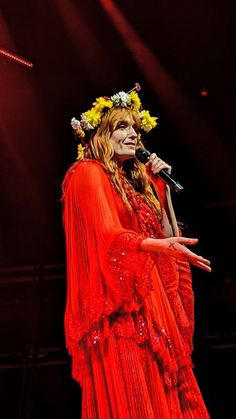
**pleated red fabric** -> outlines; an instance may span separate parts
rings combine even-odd
[[[162,237],[160,226],[157,218],[141,196],[130,186],[126,188],[126,193],[133,210],[129,211],[113,186],[107,173],[100,163],[94,160],[82,160],[71,167],[66,174],[63,189],[63,213],[66,241],[67,267],[67,299],[65,315],[65,331],[67,348],[72,357],[72,376],[82,385],[82,419],[105,419],[198,418],[208,418],[209,416],[193,373],[191,360],[194,319],[193,309],[194,303],[189,265],[162,254],[158,255],[140,251],[140,242],[146,237]]]

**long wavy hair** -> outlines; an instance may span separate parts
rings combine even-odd
[[[158,216],[160,213],[160,205],[151,187],[144,165],[136,159],[131,159],[124,162],[123,167],[121,171],[115,158],[114,157],[114,152],[110,138],[118,121],[128,116],[134,122],[139,132],[141,124],[140,118],[136,112],[128,108],[118,107],[120,108],[113,108],[106,112],[102,119],[101,123],[94,134],[91,136],[89,148],[85,151],[85,158],[98,160],[103,166],[110,177],[112,183],[121,196],[122,199],[128,209],[132,210],[131,206],[127,197],[125,190],[128,182],[132,185],[135,191],[143,195],[144,200],[153,210]],[[141,139],[140,132],[138,135],[137,148],[144,147]]]

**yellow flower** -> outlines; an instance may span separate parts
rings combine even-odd
[[[138,94],[134,91],[132,91],[129,95],[129,96],[131,100],[131,108],[135,110],[134,111],[138,112],[140,108],[141,104],[140,98],[139,98]]]
[[[84,114],[88,122],[93,128],[97,127],[100,122],[101,118],[101,113],[96,110],[96,108],[91,108],[91,109],[85,112]]]
[[[98,97],[100,98],[97,98],[95,102],[93,104],[94,108],[99,112],[103,112],[104,108],[111,108],[113,104],[112,105],[112,101],[103,97]]]
[[[149,132],[151,129],[156,127],[157,123],[157,117],[151,117],[149,111],[143,110],[141,113],[141,118],[142,124],[141,122],[141,127],[145,132]]]
[[[80,160],[84,158],[84,153],[85,147],[82,146],[82,144],[78,144],[77,151],[78,155],[77,153],[77,160]]]
[[[85,133],[82,128],[77,128],[75,131],[77,136],[80,138],[84,138],[85,137]]]

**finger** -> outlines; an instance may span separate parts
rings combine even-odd
[[[152,153],[149,158],[149,161],[153,161],[154,159],[158,159],[157,155],[155,154],[157,153]]]
[[[197,238],[193,238],[179,237],[175,237],[175,241],[181,244],[185,244],[192,245],[196,244],[198,241],[198,239]]]
[[[190,259],[191,262],[197,261],[203,263],[207,265],[210,265],[211,263],[208,259],[204,258],[203,257],[196,254],[191,251],[187,248],[186,249],[186,253]]]
[[[161,166],[157,163],[158,164],[154,164],[150,163],[152,164],[146,168],[149,170],[150,174],[158,174],[163,168],[164,167],[159,167]]]
[[[179,253],[177,257],[180,257],[178,256],[184,257],[190,261],[188,262],[194,263],[198,263],[196,262],[202,263],[206,265],[210,265],[211,262],[208,259],[204,258],[203,257],[196,254],[186,247],[182,245],[179,244],[179,245],[181,248],[182,249],[179,248],[178,252],[181,250],[182,256]],[[175,247],[175,245],[171,245],[170,247]]]
[[[195,266],[205,270],[209,272],[211,272],[210,261],[206,260],[206,262],[202,261],[206,259],[203,258],[199,259],[200,258],[191,257],[186,253],[185,255],[183,254],[177,256],[176,259],[189,262],[190,263]]]
[[[171,166],[164,162],[159,162],[158,166],[159,168],[159,170],[165,170],[170,174],[172,169]]]
[[[171,166],[167,164],[166,167],[167,172],[170,174],[171,174],[172,170],[172,166]]]
[[[152,167],[156,169],[163,170],[161,169],[165,169],[167,168],[166,165],[167,167],[166,163],[165,163],[161,160],[160,160],[156,159],[158,160],[153,160]]]
[[[149,162],[151,162],[151,171],[155,174],[162,170],[165,170],[169,173],[171,173],[172,169],[172,167],[162,160],[154,153],[152,153],[149,158]]]
[[[210,266],[205,264],[206,263],[203,263],[199,261],[196,261],[192,262],[193,265],[202,269],[208,272],[211,272],[212,270]]]
[[[161,171],[161,170],[165,170],[169,172],[169,174],[171,170],[171,166],[167,165],[166,163],[159,159],[160,160],[156,159],[152,162],[152,166],[151,170],[155,173],[157,173]]]
[[[149,161],[151,161],[153,165],[159,164],[157,165],[163,164],[167,166],[166,168],[168,168],[171,166],[169,165],[160,158],[154,153],[153,152],[149,158]]]
[[[194,254],[194,259],[205,264],[210,265],[211,263],[208,259],[204,258],[201,256]],[[191,253],[193,253],[192,251]]]
[[[161,170],[165,169],[165,165],[162,165],[164,164],[157,162],[159,163],[155,163],[152,167],[151,169],[154,174],[158,174]]]
[[[168,168],[171,166],[169,165],[161,159],[159,157],[155,156],[155,157],[151,159],[151,161],[153,165],[158,165],[156,164],[160,165],[163,164],[161,165],[165,165],[166,168]]]
[[[210,263],[211,265],[210,261],[206,260],[202,258],[201,259],[197,258],[193,258],[195,259],[190,259],[190,263],[194,264],[195,263],[207,266],[210,268]]]
[[[162,160],[156,156],[152,159],[151,160],[152,166],[156,166],[161,164],[162,162]]]

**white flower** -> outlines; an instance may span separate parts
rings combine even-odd
[[[91,130],[95,128],[88,122],[87,117],[83,114],[81,114],[81,127],[86,130]]]
[[[113,106],[117,106],[126,107],[131,104],[131,100],[128,94],[123,91],[120,92],[112,96],[111,97],[112,103],[113,101]]]
[[[71,125],[74,130],[77,130],[78,128],[82,128],[81,127],[80,121],[73,117],[71,120]]]

